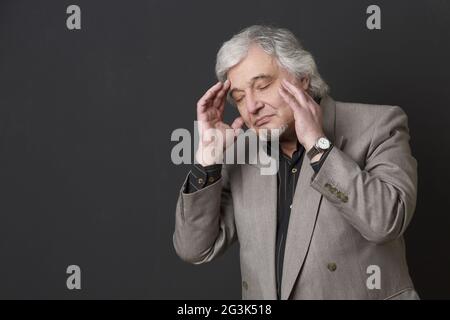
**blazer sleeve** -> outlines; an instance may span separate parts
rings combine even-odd
[[[392,106],[384,109],[376,119],[377,123],[373,132],[364,167],[362,168],[345,153],[337,148],[333,148],[319,171],[312,176],[311,186],[337,207],[339,212],[369,241],[377,243],[383,243],[398,238],[403,234],[412,218],[416,206],[417,184],[417,161],[411,154],[409,143],[409,133],[407,117],[400,107]]]
[[[175,222],[175,230],[173,236],[173,245],[178,256],[185,261],[194,264],[200,264],[208,262],[221,255],[237,238],[234,217],[234,211],[232,198],[229,181],[228,169],[228,165],[223,165],[220,179],[212,184],[192,193],[185,193],[185,185],[188,183],[189,175],[187,176],[179,193],[176,209]]]

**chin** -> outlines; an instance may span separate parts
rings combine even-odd
[[[288,126],[287,124],[276,125],[268,124],[267,126],[263,126],[258,128],[257,131],[258,136],[260,139],[265,141],[279,139],[282,134],[287,130]]]

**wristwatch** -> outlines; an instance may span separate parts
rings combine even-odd
[[[331,147],[331,142],[325,137],[321,137],[320,136],[314,145],[307,153],[308,158],[311,160],[318,154],[325,152]]]

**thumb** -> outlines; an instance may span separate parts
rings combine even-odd
[[[231,125],[231,127],[234,131],[235,137],[236,135],[237,137],[238,133],[244,124],[244,121],[242,117],[237,117],[233,122]]]

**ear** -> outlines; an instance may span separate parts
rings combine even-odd
[[[305,91],[309,88],[310,82],[310,81],[309,77],[306,76],[302,78],[300,82],[302,87]]]

